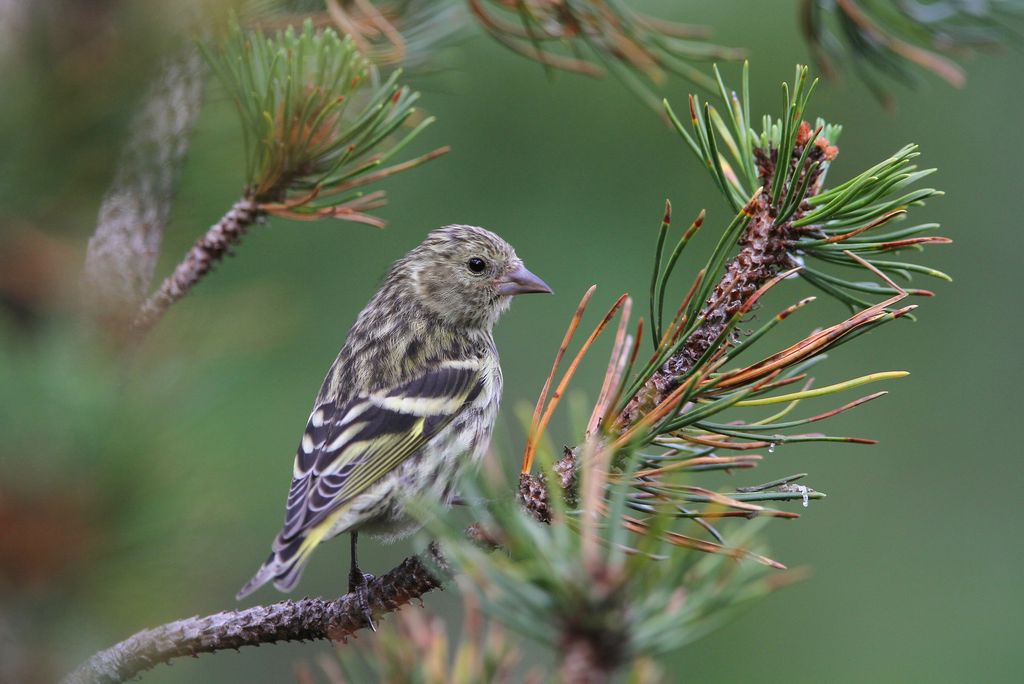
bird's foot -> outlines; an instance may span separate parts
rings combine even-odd
[[[349,577],[349,593],[354,594],[359,607],[371,630],[375,632],[377,631],[372,612],[369,603],[369,584],[375,579],[374,575],[353,570]]]

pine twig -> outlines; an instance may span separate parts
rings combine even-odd
[[[648,413],[678,386],[677,378],[685,375],[708,350],[746,300],[780,270],[792,265],[787,248],[791,227],[790,221],[777,226],[766,192],[762,192],[743,209],[751,218],[741,243],[741,250],[732,260],[715,287],[702,312],[704,322],[682,347],[656,371],[623,411],[618,420],[617,429],[624,430]]]
[[[161,663],[167,663],[176,658],[270,643],[326,639],[340,641],[369,626],[355,596],[347,594],[336,599],[306,598],[297,601],[287,600],[267,605],[180,620],[138,632],[127,639],[94,655],[63,680],[63,684],[115,684],[131,679]],[[442,583],[418,556],[411,556],[386,574],[376,578],[369,584],[368,603],[374,615],[392,613],[429,592],[443,587]],[[446,572],[446,565],[434,546],[430,550],[433,560]]]
[[[133,332],[141,336],[150,330],[161,318],[169,307],[180,299],[211,270],[216,263],[221,261],[232,245],[239,243],[249,227],[264,217],[257,201],[245,196],[234,204],[231,209],[196,242],[171,274],[164,280],[159,289],[142,304],[132,323]]]
[[[550,523],[552,519],[552,513],[549,497],[549,491],[544,474],[521,473],[519,479],[518,498],[524,510],[541,523]],[[575,450],[565,446],[562,457],[554,464],[554,473],[558,476],[557,490],[563,494],[571,504],[575,501],[577,485],[577,460]]]
[[[144,334],[160,319],[170,305],[182,298],[242,237],[251,225],[270,215],[299,220],[334,218],[381,227],[384,221],[366,212],[384,205],[384,191],[364,192],[363,187],[416,167],[449,151],[447,146],[397,164],[387,164],[434,119],[430,118],[411,124],[418,94],[399,84],[397,71],[382,83],[377,70],[356,49],[352,40],[329,29],[317,31],[308,20],[300,30],[290,28],[271,37],[233,25],[222,40],[201,46],[211,67],[239,109],[246,145],[247,173],[245,194],[193,247],[152,297],[143,303],[130,326],[137,335]]]
[[[678,378],[685,375],[719,337],[727,324],[751,296],[781,269],[792,265],[787,248],[791,233],[791,221],[776,224],[767,193],[763,192],[751,199],[742,211],[751,219],[741,239],[741,250],[731,261],[714,288],[702,311],[704,322],[678,351],[665,361],[630,401],[616,420],[613,431],[624,432],[668,397],[678,386]],[[538,521],[549,522],[551,514],[548,492],[541,476],[523,473],[520,479],[519,497],[527,509]],[[563,488],[576,467],[575,456],[572,450],[566,449],[557,466]],[[766,186],[770,184],[775,169],[773,160],[760,158]],[[812,161],[824,155],[824,150],[818,146],[810,154]]]

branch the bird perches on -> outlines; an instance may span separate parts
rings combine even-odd
[[[225,611],[208,616],[188,618],[138,632],[127,639],[94,655],[63,680],[63,684],[115,684],[132,679],[147,670],[176,658],[271,643],[328,639],[339,642],[369,626],[356,594],[347,594],[335,599],[308,598],[282,601],[241,610]],[[429,568],[418,556],[410,556],[389,572],[373,580],[368,587],[368,604],[375,614],[390,613],[442,586],[435,569]],[[436,565],[443,569],[443,559],[432,547],[431,554]]]

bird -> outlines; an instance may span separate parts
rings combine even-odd
[[[274,539],[269,557],[236,596],[239,601],[270,581],[279,590],[288,592],[296,585],[314,549],[322,542],[348,532],[352,540],[348,591],[355,594],[370,626],[374,627],[366,589],[373,576],[360,570],[356,550],[360,532],[391,542],[408,535],[421,527],[403,504],[410,497],[423,496],[450,506],[462,468],[480,459],[488,447],[502,392],[502,374],[492,329],[515,295],[553,292],[549,286],[526,268],[511,245],[490,230],[468,225],[450,225],[431,231],[421,243],[392,265],[382,284],[358,316],[317,394],[295,457],[283,527]]]

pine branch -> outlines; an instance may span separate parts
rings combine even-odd
[[[745,53],[741,50],[718,46],[706,41],[711,32],[706,27],[681,24],[657,19],[635,11],[628,3],[587,0],[575,2],[551,2],[547,0],[468,0],[469,11],[484,30],[497,42],[516,53],[541,64],[547,71],[560,70],[598,77],[608,72],[619,78],[625,86],[653,108],[657,109],[659,100],[653,93],[654,87],[663,85],[669,75],[679,76],[707,90],[714,89],[714,81],[695,64],[702,62],[741,59]]]
[[[355,595],[347,594],[333,600],[306,598],[295,601],[289,600],[242,610],[220,612],[209,616],[188,618],[138,632],[124,641],[96,654],[63,680],[63,684],[115,684],[129,680],[158,665],[182,657],[271,643],[327,639],[339,642],[369,626]],[[411,556],[386,574],[376,578],[369,584],[368,603],[375,616],[396,612],[403,606],[444,585],[418,556]],[[432,546],[431,553],[434,561],[444,570],[444,561]]]
[[[508,623],[528,633],[539,623],[556,625],[548,643],[557,648],[563,678],[598,682],[628,663],[695,638],[729,605],[771,591],[778,583],[757,573],[786,566],[748,548],[733,530],[750,532],[750,524],[730,528],[730,544],[715,526],[725,519],[796,518],[798,514],[765,506],[766,502],[808,502],[825,496],[801,483],[802,473],[728,491],[716,491],[691,484],[692,473],[756,467],[763,457],[748,450],[801,442],[874,443],[864,438],[789,433],[789,429],[821,421],[885,395],[880,391],[809,417],[783,420],[801,401],[907,375],[901,371],[873,373],[815,389],[805,373],[827,351],[881,324],[908,316],[915,306],[894,307],[909,295],[930,296],[930,291],[898,287],[885,271],[909,278],[911,270],[943,279],[947,276],[922,265],[879,260],[877,254],[949,241],[937,236],[913,237],[936,226],[927,223],[869,238],[866,233],[904,218],[909,208],[939,192],[907,188],[929,173],[910,165],[917,149],[911,145],[838,186],[825,188],[825,176],[838,151],[834,144],[840,129],[819,120],[814,127],[802,119],[811,90],[806,68],[798,67],[793,85],[783,84],[786,107],[780,119],[764,118],[760,134],[749,126],[746,70],[742,99],[719,82],[725,114],[691,96],[689,134],[669,107],[669,118],[712,176],[736,214],[672,318],[663,325],[662,314],[666,285],[680,254],[704,221],[703,211],[680,237],[668,260],[662,260],[672,209],[665,207],[650,291],[654,355],[632,376],[643,326],[628,336],[629,299],[620,298],[594,329],[557,384],[554,377],[594,290],[587,291],[572,319],[534,412],[517,491],[530,525],[507,513],[472,511],[488,535],[514,554],[512,562],[484,558],[471,549],[449,549],[453,562],[477,581],[495,616],[518,612]],[[764,294],[789,277],[802,277],[853,309],[852,315],[752,364],[729,366],[767,332],[814,299],[802,299],[748,333],[738,329]],[[546,427],[583,355],[618,310],[620,321],[602,387],[580,446],[547,458],[536,475],[530,470]],[[721,593],[699,609],[692,603],[701,593],[688,569],[728,559],[750,575],[710,580]],[[662,599],[645,619],[640,604],[658,591],[687,605],[687,615],[673,622]],[[815,260],[826,267],[836,264],[862,269],[881,283],[850,281],[809,266]],[[733,408],[785,405],[769,417],[737,419]],[[705,554],[707,561],[688,561],[671,547]],[[645,574],[664,564],[664,579],[644,584]],[[522,584],[531,584],[539,599],[527,604]],[[889,296],[873,305],[855,292]],[[778,394],[777,390],[802,381],[804,387]]]
[[[355,48],[351,38],[342,39],[331,29],[316,31],[308,20],[300,33],[291,28],[270,37],[257,32],[245,32],[236,22],[221,41],[204,49],[208,61],[239,109],[248,162],[245,194],[192,248],[135,315],[131,327],[136,336],[145,334],[169,308],[201,280],[245,234],[250,226],[268,216],[302,220],[333,218],[381,227],[385,222],[368,212],[385,204],[383,191],[363,192],[364,187],[423,164],[449,151],[447,146],[391,166],[385,165],[433,121],[428,117],[400,135],[398,131],[409,123],[418,94],[398,84],[398,72],[382,83],[376,70]],[[146,256],[155,260],[155,247]]]
[[[1019,30],[1024,16],[1024,4],[1017,0],[1002,0],[975,2],[968,0],[901,0],[897,2],[877,0],[801,0],[799,14],[801,30],[818,67],[828,77],[837,76],[837,65],[853,70],[885,107],[893,108],[893,98],[886,84],[887,79],[912,88],[921,82],[919,71],[927,71],[957,88],[963,87],[966,81],[965,70],[955,61],[979,52],[992,52],[1019,44]]]
[[[132,331],[137,335],[144,335],[160,320],[170,306],[179,300],[222,260],[232,246],[238,244],[250,226],[263,218],[264,214],[255,200],[245,197],[235,203],[230,210],[197,241],[174,270],[163,282],[158,290],[143,303],[132,323]]]
[[[554,515],[549,498],[549,491],[550,487],[543,472],[536,474],[525,472],[520,474],[518,489],[518,498],[525,511],[538,521],[544,523],[550,523]],[[558,475],[557,487],[559,493],[571,500],[575,495],[577,483],[577,462],[575,450],[565,447],[562,458],[555,464],[553,471]]]
[[[692,135],[668,107],[669,116],[681,136],[710,171],[726,199],[738,212],[703,273],[723,273],[714,286],[701,274],[680,312],[678,327],[679,343],[663,345],[669,353],[656,355],[657,370],[647,376],[617,418],[612,432],[621,435],[650,413],[713,357],[709,354],[741,348],[734,332],[741,314],[748,313],[760,296],[786,269],[848,305],[855,312],[874,307],[858,293],[866,292],[901,297],[908,295],[932,296],[928,290],[898,288],[882,271],[917,271],[948,280],[948,276],[927,267],[878,260],[877,254],[950,241],[939,236],[911,237],[936,227],[927,223],[878,237],[867,237],[863,234],[904,218],[908,208],[940,193],[926,188],[899,194],[932,171],[918,171],[910,162],[917,155],[915,146],[909,144],[894,155],[835,188],[824,188],[827,171],[839,152],[834,143],[842,129],[819,120],[814,127],[802,119],[815,82],[808,83],[807,67],[798,67],[792,87],[784,83],[785,112],[777,121],[766,117],[760,136],[749,127],[746,66],[742,97],[729,92],[719,77],[719,87],[725,114],[692,96],[688,100]],[[693,228],[682,237],[662,276],[651,286],[654,336],[661,335],[661,298],[676,258],[691,236]],[[864,269],[885,282],[879,284],[848,281],[810,266],[810,260]],[[720,271],[734,233],[739,232],[740,252]],[[721,150],[729,150],[729,161]]]
[[[680,349],[670,357],[649,379],[620,415],[616,427],[620,431],[625,430],[651,411],[679,386],[680,380],[688,374],[721,336],[726,326],[750,297],[782,269],[793,266],[787,251],[787,242],[791,233],[791,225],[788,221],[776,226],[767,195],[762,192],[749,202],[743,211],[750,222],[740,242],[742,248],[729,264],[699,315],[703,321]],[[766,186],[770,181],[772,175],[767,175]]]
[[[290,25],[299,25],[309,19],[317,29],[332,25],[341,34],[352,38],[360,52],[376,65],[386,70],[397,68],[429,73],[438,54],[445,46],[455,41],[469,23],[469,13],[455,0],[402,0],[398,2],[387,0],[326,0],[318,10],[312,5],[304,9],[292,3],[291,12],[285,3],[269,3],[259,11],[245,14],[246,25],[269,30],[281,30]]]
[[[562,684],[604,684],[610,682],[619,664],[606,663],[608,650],[601,648],[603,644],[597,643],[593,639],[583,638],[572,638],[564,641],[559,646],[560,655],[559,677],[558,681]]]

